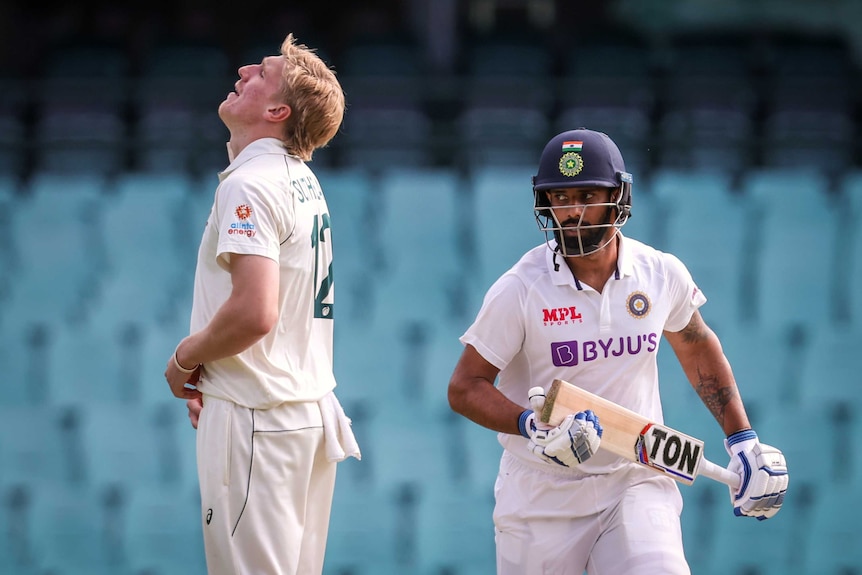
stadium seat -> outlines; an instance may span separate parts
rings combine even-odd
[[[804,558],[812,507],[811,490],[791,471],[790,486],[783,506],[778,515],[766,521],[761,521],[748,517],[736,517],[733,513],[727,488],[719,489],[717,493],[718,499],[715,511],[715,522],[710,543],[710,559],[703,562],[709,568],[696,572],[706,575],[746,574],[769,575],[785,575],[789,573],[803,573],[798,569]],[[703,543],[692,538],[683,539],[689,551]],[[816,573],[825,573],[817,569]]]
[[[652,168],[651,147],[652,128],[649,111],[639,106],[622,104],[616,105],[599,103],[580,105],[576,103],[567,103],[553,120],[554,134],[581,127],[585,127],[608,134],[620,149],[626,165],[626,170],[633,174],[636,184],[640,184]]]
[[[468,223],[470,236],[475,247],[476,265],[471,276],[469,302],[475,312],[479,311],[479,306],[486,291],[500,276],[510,268],[530,249],[545,243],[544,234],[538,229],[533,208],[534,202],[531,180],[537,169],[541,147],[535,157],[535,162],[524,161],[505,167],[479,167],[472,172],[470,182],[472,194],[469,212],[472,217]]]
[[[845,227],[846,233],[843,240],[844,244],[836,247],[843,249],[843,265],[839,267],[840,274],[836,286],[836,308],[840,310],[839,321],[846,321],[856,326],[862,326],[862,299],[857,296],[856,286],[862,285],[862,236],[862,181],[862,170],[857,169],[848,172],[841,182],[841,193],[837,200],[840,204],[843,212],[849,210],[851,217],[842,220],[841,225]]]
[[[135,166],[147,169],[169,168],[178,163],[186,165],[191,172],[197,174],[215,172],[227,166],[225,144],[229,136],[217,113],[218,107],[239,78],[224,47],[214,42],[177,39],[169,39],[151,47],[141,54],[140,73],[136,75],[132,84],[131,104],[139,121],[138,130],[141,137],[134,149]],[[191,130],[183,134],[169,133],[167,123],[172,120],[177,121],[175,128],[182,128],[184,124]],[[171,146],[182,145],[183,158],[169,158]],[[174,139],[156,143],[151,138],[161,134]],[[260,62],[263,54],[254,61]]]
[[[729,178],[710,171],[665,169],[654,172],[649,186],[664,216],[661,221],[660,239],[655,246],[676,256],[686,265],[695,281],[709,300],[701,311],[708,322],[713,318],[724,323],[739,320],[741,311],[739,300],[743,286],[743,258],[747,248],[744,243],[745,235],[744,203],[740,197],[732,192]],[[632,207],[636,209],[641,197],[636,188]]]
[[[846,403],[862,414],[862,398],[857,392],[862,381],[862,359],[858,354],[859,347],[862,342],[862,327],[853,324],[830,327],[823,326],[808,333],[809,338],[799,375],[800,385],[800,400],[804,403],[826,403],[832,405],[838,403]]]
[[[631,34],[593,38],[567,51],[561,59],[560,97],[558,103],[561,109],[573,106],[588,107],[618,107],[639,110],[649,117],[656,103],[656,86],[654,75],[656,64],[656,52],[645,37]]]
[[[477,487],[467,484],[451,484],[429,481],[424,483],[419,498],[419,543],[420,569],[416,572],[432,574],[450,573],[463,575],[495,572],[495,533],[493,520],[494,500],[493,488],[487,487]]]
[[[80,438],[74,417],[66,408],[42,405],[0,407],[0,487],[6,489],[17,484],[62,483],[72,483],[76,478],[77,471],[73,466],[78,464],[71,458],[80,457]]]
[[[807,385],[802,373],[810,339],[808,331],[801,324],[779,325],[745,325],[738,322],[717,320],[712,325],[722,342],[724,352],[730,363],[742,397],[750,410],[779,409],[783,406],[797,404],[800,399],[801,388]]]
[[[839,35],[816,35],[792,34],[776,35],[767,42],[768,55],[765,59],[764,82],[764,121],[760,146],[764,153],[765,166],[790,168],[800,165],[813,166],[835,176],[853,165],[855,158],[855,134],[854,121],[857,97],[859,67],[854,61],[852,47]]]
[[[837,224],[841,216],[830,196],[824,174],[815,168],[800,167],[795,169],[788,168],[762,169],[748,172],[741,184],[742,200],[747,207],[746,222],[747,231],[746,248],[750,257],[754,283],[750,293],[756,303],[749,317],[754,321],[776,324],[800,321],[809,326],[828,325],[836,320],[832,291],[835,278],[835,261],[830,257],[843,230]]]
[[[92,320],[98,322],[137,321],[149,326],[166,321],[176,313],[175,307],[180,292],[190,285],[194,274],[193,257],[180,257],[185,252],[192,252],[191,244],[199,242],[200,238],[190,231],[187,197],[192,193],[192,180],[186,172],[163,172],[157,174],[127,172],[111,184],[111,193],[103,202],[103,229],[107,250],[107,272],[97,301],[91,315]],[[195,226],[196,232],[202,230],[204,226]]]
[[[403,102],[396,104],[353,104],[346,115],[340,132],[332,144],[337,149],[343,165],[350,167],[363,167],[374,170],[383,170],[392,166],[426,168],[432,166],[435,161],[434,155],[435,131],[432,117],[418,104]]]
[[[542,150],[548,139],[554,135],[551,128],[550,116],[540,106],[511,104],[505,105],[479,103],[465,106],[461,111],[457,121],[457,137],[461,153],[456,159],[459,168],[470,170],[494,167],[501,168],[513,165],[537,162]]]
[[[633,173],[636,182],[643,182],[652,166],[652,119],[657,96],[657,88],[653,71],[655,67],[654,50],[644,39],[634,35],[608,37],[592,37],[565,50],[560,61],[561,67],[553,127],[553,133],[583,127],[606,132],[620,148],[629,172]]]
[[[7,325],[22,325],[28,322],[78,321],[86,314],[86,307],[96,294],[99,279],[105,264],[105,247],[100,218],[105,179],[97,174],[66,176],[38,173],[30,179],[26,188],[28,193],[18,204],[18,214],[11,222],[11,231],[16,237],[29,238],[26,242],[17,243],[17,258],[21,266],[11,290],[4,314]]]
[[[202,535],[202,515],[199,491],[196,485],[176,489],[133,483],[128,488],[123,524],[120,528],[126,547],[127,558],[126,563],[130,573],[152,573],[160,575],[202,575],[207,572]]]
[[[94,401],[113,401],[119,404],[136,403],[141,393],[138,369],[143,328],[141,324],[132,320],[119,320],[94,323],[86,322],[69,326],[62,324],[54,326],[42,358],[47,375],[47,388],[46,401],[54,405],[71,405],[84,406]]]
[[[6,78],[1,78],[4,83],[8,82],[12,94],[20,90],[21,96],[0,99],[0,171],[6,178],[23,175],[26,171],[28,156],[28,128],[24,114],[25,105],[23,93],[23,87],[19,89],[15,82]]]
[[[370,448],[363,453],[363,464],[371,467],[374,484],[380,489],[391,489],[401,482],[413,482],[420,484],[446,481],[448,472],[450,444],[447,435],[447,430],[440,415],[426,413],[381,395],[381,400],[375,403],[375,411],[369,425],[365,442]]]
[[[60,174],[79,174],[100,173],[110,177],[119,173],[126,168],[126,145],[128,141],[122,109],[113,109],[95,104],[82,104],[58,104],[41,111],[38,117],[34,137],[37,148],[36,169],[45,172],[54,172]]]
[[[404,559],[413,559],[399,554],[410,550],[408,546],[415,535],[415,528],[409,528],[409,521],[416,516],[409,501],[399,504],[398,497],[400,491],[409,491],[409,487],[399,486],[382,489],[372,485],[347,481],[336,481],[327,546],[327,554],[324,567],[324,575],[341,575],[349,573],[363,573],[389,575],[413,572],[410,568],[403,568]]]
[[[862,571],[862,547],[858,543],[858,536],[856,529],[858,518],[862,512],[862,495],[856,487],[858,478],[856,483],[818,491],[810,523],[806,527],[807,539],[804,547],[805,555],[799,572],[827,575],[845,575]]]
[[[378,292],[380,304],[376,309],[377,318],[399,328],[404,321],[444,322],[456,319],[464,311],[458,307],[462,300],[465,286],[462,231],[462,223],[470,220],[462,192],[464,185],[454,171],[439,169],[416,170],[393,168],[381,174],[379,185],[378,208],[381,216],[377,223],[380,227],[385,260]]]
[[[36,573],[60,573],[72,575],[109,575],[122,572],[124,565],[124,550],[122,546],[122,537],[117,528],[123,514],[124,492],[122,488],[114,485],[96,489],[60,484],[34,485],[28,520],[30,541],[36,561]]]
[[[138,105],[138,121],[136,125],[136,148],[133,155],[134,167],[144,171],[158,171],[165,170],[174,171],[193,170],[193,152],[201,142],[198,133],[201,126],[206,124],[201,121],[203,113],[187,102],[170,102],[144,101]]]
[[[755,111],[758,104],[758,97],[754,71],[754,51],[752,38],[744,35],[699,30],[695,32],[676,32],[671,35],[669,53],[660,76],[657,160],[660,167],[682,169],[710,169],[724,173],[738,174],[755,162]]]
[[[85,409],[81,410],[81,429],[86,451],[84,457],[86,483],[97,488],[113,484],[158,485],[167,490],[181,484],[182,472],[181,452],[177,445],[180,431],[177,427],[179,417],[165,417],[165,410],[173,410],[184,415],[184,406],[173,402],[161,405],[139,406],[102,401],[92,403]]]
[[[476,35],[475,40],[466,45],[463,65],[465,76],[463,97],[467,107],[511,107],[524,106],[536,109],[540,115],[547,116],[554,102],[553,80],[555,76],[554,52],[544,37],[528,37],[524,35],[519,38],[492,33],[487,35]]]

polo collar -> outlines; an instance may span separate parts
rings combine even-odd
[[[579,290],[583,289],[580,283],[574,276],[565,264],[563,256],[553,250],[557,245],[554,241],[546,251],[545,258],[547,266],[553,285],[570,285]],[[633,265],[630,250],[630,246],[628,240],[623,236],[622,232],[618,230],[618,234],[619,240],[617,262],[615,274],[615,279],[619,279],[633,274]],[[556,263],[559,267],[555,270],[555,253],[556,255]]]
[[[226,169],[218,174],[220,183],[230,174],[246,162],[257,156],[269,154],[274,154],[290,156],[290,154],[279,139],[266,137],[256,140],[247,145],[236,157],[231,159],[230,163]],[[228,146],[229,157],[230,159],[230,150]]]

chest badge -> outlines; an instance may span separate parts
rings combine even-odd
[[[647,295],[637,290],[629,295],[626,302],[626,308],[631,316],[637,319],[643,319],[651,312],[651,302]]]

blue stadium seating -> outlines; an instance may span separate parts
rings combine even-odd
[[[472,271],[470,285],[471,290],[470,303],[477,312],[485,292],[496,279],[516,263],[524,253],[545,242],[544,234],[538,229],[533,209],[534,202],[531,179],[536,170],[536,164],[523,157],[520,163],[503,166],[481,166],[474,169],[470,179],[471,201],[470,208],[471,220],[467,223],[476,254],[476,266]],[[541,147],[534,157],[539,158]]]
[[[83,316],[96,291],[99,276],[105,265],[105,246],[100,219],[102,194],[107,181],[100,175],[82,174],[76,176],[40,173],[31,178],[26,187],[27,195],[16,203],[16,217],[10,221],[12,235],[28,241],[16,241],[16,257],[21,267],[13,282],[3,315],[6,326],[23,326],[29,322],[78,321]]]
[[[35,562],[37,573],[59,573],[71,575],[109,575],[123,571],[123,552],[117,527],[122,515],[123,489],[115,485],[100,489],[56,483],[30,490],[32,494],[29,512],[29,542]]]
[[[191,195],[193,182],[187,172],[163,172],[157,174],[145,173],[126,173],[111,184],[111,193],[103,201],[103,233],[112,240],[107,243],[107,268],[97,305],[93,306],[90,319],[95,322],[137,321],[150,325],[162,323],[177,313],[175,306],[180,293],[190,288],[194,272],[192,257],[183,258],[172,255],[179,251],[191,251],[189,244],[199,241],[199,237],[188,232],[190,216],[186,198]]]
[[[702,171],[665,169],[655,172],[650,182],[650,188],[658,203],[663,217],[657,220],[661,230],[655,233],[656,247],[674,254],[686,265],[695,281],[709,300],[702,312],[707,321],[711,319],[736,321],[740,316],[739,298],[742,290],[745,229],[744,204],[738,196],[732,193],[728,177]],[[632,207],[637,208],[641,196],[635,195]]]
[[[532,214],[531,166],[479,169],[464,181],[448,170],[394,169],[379,180],[362,169],[319,168],[318,175],[330,201],[344,274],[340,284],[347,310],[336,334],[337,391],[354,423],[365,457],[339,474],[326,573],[475,573],[493,566],[493,530],[483,540],[480,525],[491,525],[492,489],[501,451],[495,434],[449,411],[445,388],[462,347],[457,340],[478,308],[485,289],[526,250],[543,242]],[[138,314],[116,305],[107,313],[112,273],[134,285],[162,267],[193,265],[193,252],[211,202],[214,182],[129,174],[107,189],[102,178],[62,180],[42,175],[30,185],[33,223],[49,233],[65,224],[71,238],[82,237],[89,220],[64,217],[91,208],[101,215],[104,253],[91,262],[90,275],[106,281],[85,319],[76,323],[28,306],[5,311],[4,333],[46,320],[47,331],[9,339],[4,354],[2,433],[0,439],[0,485],[10,498],[32,479],[31,506],[5,509],[5,513],[27,513],[39,539],[46,569],[74,544],[70,572],[116,573],[118,568],[171,573],[180,566],[203,574],[195,486],[194,436],[182,403],[171,398],[161,375],[171,350],[188,329],[190,278],[178,282],[171,314]],[[635,195],[635,215],[623,232],[663,247],[684,259],[710,299],[703,313],[722,339],[756,430],[787,453],[794,483],[804,485],[802,501],[791,499],[778,519],[761,524],[732,517],[723,486],[700,483],[683,491],[687,507],[682,520],[692,567],[698,573],[757,571],[764,574],[793,572],[784,549],[798,548],[799,561],[813,562],[830,552],[826,538],[799,540],[797,521],[825,521],[822,498],[838,487],[822,484],[823,469],[837,470],[836,451],[807,448],[796,431],[801,417],[833,422],[830,410],[846,406],[851,419],[858,415],[852,394],[852,349],[860,337],[855,327],[808,326],[802,317],[739,323],[719,261],[729,276],[743,272],[745,194],[730,192],[730,181],[711,172],[661,170],[644,180]],[[726,462],[720,431],[687,382],[666,344],[659,355],[667,423],[705,440],[709,459]],[[463,315],[446,322],[417,323],[424,315],[399,314],[392,286],[417,299],[421,282],[441,291],[446,271],[464,273],[471,288]],[[80,505],[122,517],[121,550],[111,553],[93,541],[82,547],[75,535],[49,523]],[[159,215],[174,210],[197,223],[152,254],[172,253],[173,263],[154,260],[125,265],[132,257],[147,256],[152,226],[161,223],[166,236],[178,225]],[[744,550],[767,538],[778,538],[774,568],[752,563],[750,552],[730,561],[720,550],[732,545]],[[40,417],[50,423],[29,442],[13,431]],[[0,567],[26,574],[20,553]],[[816,466],[797,463],[808,451],[818,452]],[[858,462],[848,461],[845,482],[858,476]],[[127,320],[140,320],[139,332],[120,331]],[[24,264],[32,259],[25,246],[13,253]],[[451,524],[452,508],[470,521]],[[435,224],[417,229],[415,213]],[[43,485],[60,485],[54,497],[45,495]],[[97,518],[79,529],[100,530]],[[359,286],[366,290],[366,300],[349,291]],[[715,544],[698,545],[705,532]],[[363,307],[373,301],[379,306],[370,314]],[[411,262],[425,265],[428,270],[405,267]],[[39,296],[16,290],[15,298]],[[830,426],[829,437],[844,435]],[[839,522],[834,537],[846,533]],[[421,450],[423,466],[412,455]]]
[[[754,236],[747,238],[746,247],[755,258],[752,262],[755,283],[752,292],[756,305],[750,317],[767,324],[778,324],[799,321],[811,326],[829,324],[835,321],[836,311],[833,306],[832,287],[835,280],[835,262],[830,256],[834,251],[841,229],[837,225],[840,216],[828,194],[828,184],[823,173],[811,168],[802,167],[797,169],[764,169],[748,172],[741,186],[745,205],[749,207],[746,224]]]
[[[205,575],[207,571],[203,552],[202,527],[202,516],[199,493],[196,484],[172,489],[163,486],[143,485],[131,483],[124,502],[124,520],[120,528],[126,551],[125,564],[130,573],[155,573],[159,575]]]
[[[453,171],[436,169],[414,170],[393,168],[381,173],[377,209],[380,217],[378,221],[385,258],[378,290],[381,305],[376,308],[378,318],[398,327],[404,321],[445,322],[459,316],[458,304],[464,296],[465,282],[470,278],[464,275],[462,223],[468,214],[462,192],[464,184]]]

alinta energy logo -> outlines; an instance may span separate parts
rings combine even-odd
[[[234,214],[239,221],[232,223],[227,233],[230,235],[243,235],[250,238],[254,236],[256,232],[254,224],[248,221],[253,212],[252,208],[246,204],[241,204],[234,209]]]
[[[583,323],[582,314],[578,312],[575,306],[568,306],[570,307],[548,308],[543,309],[543,326],[549,326],[570,325],[576,323]]]

